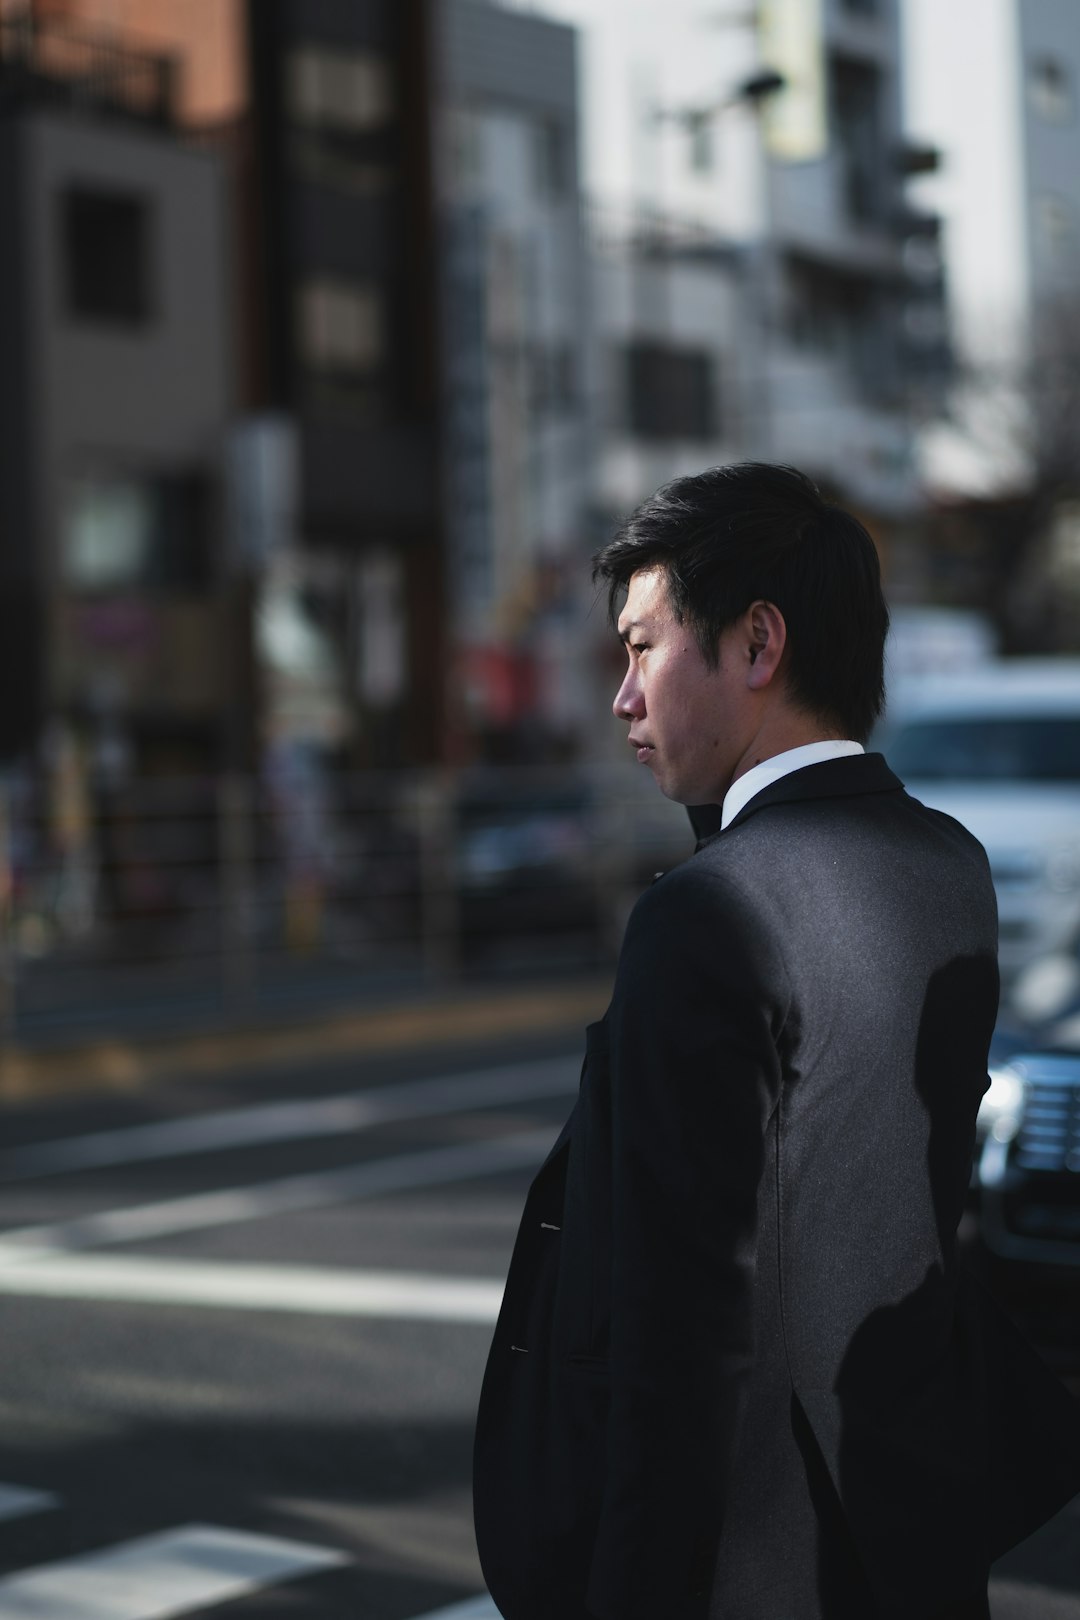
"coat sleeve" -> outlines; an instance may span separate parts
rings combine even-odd
[[[753,1344],[758,1190],[767,1131],[781,1091],[778,1043],[788,1001],[782,958],[751,902],[693,863],[669,874],[639,901],[628,926],[609,1016],[612,1075],[612,1304],[609,1360],[610,1400],[603,1498],[590,1576],[587,1608],[602,1620],[694,1620],[705,1615]]]

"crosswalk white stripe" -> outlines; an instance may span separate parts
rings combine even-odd
[[[202,1525],[191,1525],[0,1578],[0,1615],[5,1620],[165,1620],[259,1591],[281,1581],[334,1568],[350,1562],[342,1553],[293,1541]]]
[[[991,1577],[989,1591],[994,1615],[1018,1617],[1036,1617],[1040,1620],[1080,1620],[1080,1598],[1075,1591],[1043,1585],[1035,1580],[997,1577]]]
[[[56,1509],[61,1505],[59,1498],[51,1492],[0,1482],[0,1522],[26,1517]]]
[[[990,1581],[990,1596],[1007,1604],[1011,1598],[1016,1614],[1036,1612],[1032,1601],[1038,1601],[1038,1613],[1042,1620],[1080,1620],[1080,1602],[1068,1593],[1052,1592],[1048,1588],[997,1578]],[[490,1595],[483,1594],[413,1617],[413,1620],[501,1620],[501,1615]]]
[[[0,1239],[0,1268],[34,1262],[41,1255],[137,1241],[319,1208],[396,1192],[506,1172],[538,1163],[551,1145],[551,1130],[510,1134],[478,1142],[379,1159],[345,1167],[93,1214],[69,1221],[9,1230]]]
[[[343,1095],[253,1106],[27,1144],[0,1154],[0,1182],[11,1182],[67,1172],[306,1139],[366,1130],[384,1124],[573,1093],[577,1086],[579,1060],[562,1058],[505,1066],[354,1091]]]
[[[500,1620],[500,1613],[489,1595],[483,1594],[416,1617],[415,1620]]]
[[[440,1321],[464,1324],[493,1324],[497,1318],[504,1283],[481,1278],[431,1276],[426,1274],[196,1261],[156,1256],[45,1255],[32,1265],[0,1270],[0,1295],[208,1307],[235,1310],[269,1310],[293,1313]],[[0,1519],[3,1514],[3,1490],[0,1486]]]

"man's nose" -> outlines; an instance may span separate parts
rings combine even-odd
[[[629,720],[641,717],[645,711],[641,695],[634,677],[634,670],[629,670],[615,697],[612,707],[615,718]]]

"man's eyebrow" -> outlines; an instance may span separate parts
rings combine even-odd
[[[646,628],[644,621],[636,620],[632,620],[618,630],[619,639],[624,643],[628,641],[631,634],[635,629]]]

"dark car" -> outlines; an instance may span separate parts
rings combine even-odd
[[[543,772],[478,771],[464,778],[456,806],[455,870],[462,944],[472,957],[508,956],[528,945],[534,949],[574,940],[587,951],[600,934],[603,895],[596,874],[596,804],[586,784],[572,774],[556,780]]]
[[[1077,1282],[1080,1287],[1080,1052],[1052,1050],[1017,1051],[991,1069],[991,1085],[981,1109],[982,1143],[978,1161],[981,1237],[987,1249],[1001,1260],[1078,1268]]]
[[[983,1276],[1050,1361],[1065,1375],[1080,1377],[1080,1042],[1072,1020],[1060,1020],[1043,1030],[1000,1028],[995,1037],[990,1064],[991,1083],[980,1110],[973,1194],[975,1240],[970,1252]]]
[[[492,966],[511,965],[525,955],[580,962],[609,962],[617,949],[630,905],[657,872],[692,853],[694,838],[682,807],[665,800],[633,770],[518,770],[473,770],[462,778],[455,805],[454,873],[462,944],[466,956]]]

